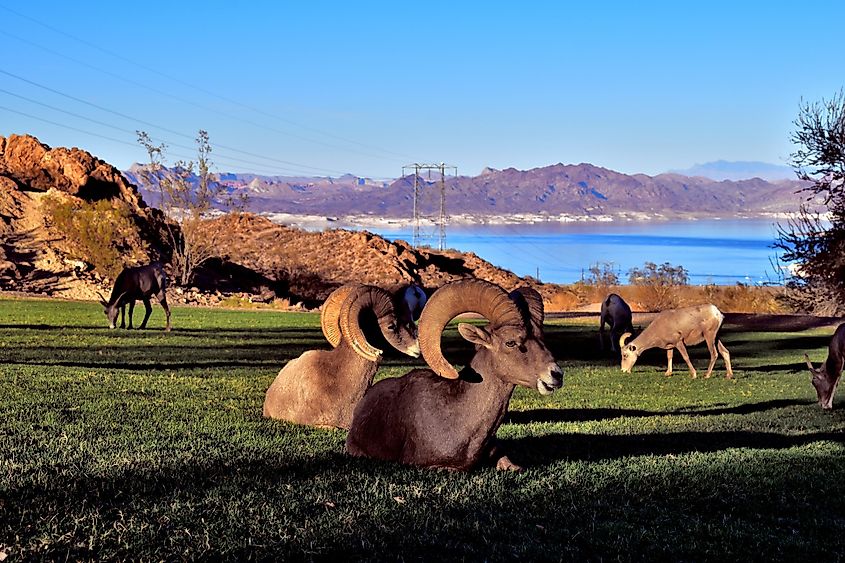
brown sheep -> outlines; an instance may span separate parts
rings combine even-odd
[[[413,357],[419,356],[419,347],[416,338],[416,326],[399,322],[393,304],[392,296],[384,290],[374,286],[354,285],[341,287],[330,296],[323,309],[322,325],[324,333],[331,344],[336,347],[332,350],[310,350],[285,365],[267,391],[263,409],[264,416],[296,423],[331,428],[349,428],[354,408],[372,382],[383,352],[367,343],[361,324],[367,312],[373,313],[383,337],[396,349]]]
[[[463,280],[446,285],[433,294],[422,314],[419,325],[421,351],[430,369],[416,369],[401,377],[382,380],[371,387],[356,407],[346,446],[348,452],[354,455],[430,467],[467,470],[484,461],[491,461],[500,469],[520,470],[497,447],[495,435],[506,413],[510,398],[516,385],[537,389],[543,395],[550,394],[562,386],[562,372],[544,343],[542,331],[543,313],[542,299],[536,291],[524,288],[509,294],[495,284],[479,280]],[[442,355],[440,340],[444,327],[456,316],[471,312],[480,314],[490,321],[485,327],[462,323],[457,326],[461,336],[476,345],[476,351],[469,364],[459,373]]]

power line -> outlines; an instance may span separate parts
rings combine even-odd
[[[115,115],[122,118],[164,131],[177,136],[193,140],[193,136],[137,118],[63,92],[42,84],[33,81],[13,73],[0,69],[0,73],[4,74],[31,85],[88,106],[92,107],[101,111]],[[305,169],[312,169],[318,172],[327,172],[341,175],[345,173],[341,171],[315,167],[293,162],[255,154],[235,148],[214,143],[217,147],[265,160],[277,162]]]
[[[34,115],[0,105],[0,109],[25,117],[36,120],[84,134],[96,137],[132,147],[136,149],[140,147],[135,143],[90,131]],[[215,156],[215,163],[227,165],[237,168],[239,166],[228,161],[228,159],[233,159],[238,160],[233,157],[224,157],[224,159],[217,159]],[[168,151],[170,155],[190,160],[195,157],[172,151]],[[252,170],[270,176],[280,176],[277,169],[273,171],[261,170]],[[134,132],[124,130],[110,125],[104,124],[119,131],[134,134]],[[190,150],[194,148],[181,145],[173,145]],[[289,172],[296,174],[303,174],[302,172],[294,171]],[[162,139],[155,138],[156,141],[162,141]],[[89,120],[95,123],[100,123],[100,122]]]
[[[75,36],[10,8],[0,5],[0,8],[52,31],[81,43],[101,52],[170,80],[232,104],[239,106],[262,115],[267,116],[309,131],[345,142],[394,156],[393,161],[398,157],[405,159],[410,157],[403,154],[350,139],[309,126],[297,122],[265,111],[251,106],[167,74],[147,65],[140,63],[81,38]],[[343,150],[348,150],[369,156],[383,159],[383,156],[377,156],[330,144],[291,133],[274,129],[262,124],[240,118],[232,118],[241,120],[252,125],[268,129],[308,141]]]
[[[0,87],[0,92],[7,94],[26,101],[30,103],[42,106],[57,112],[63,113],[83,120],[128,134],[134,137],[138,132],[126,129],[79,114],[14,93]],[[258,166],[268,170],[268,166],[264,163],[243,159],[215,151],[215,154],[219,154],[224,158],[235,161]],[[196,148],[172,142],[166,139],[159,137],[154,137],[152,140],[165,143],[168,147],[172,146],[192,151]],[[277,170],[285,170],[290,173],[307,175],[311,173],[300,170],[281,168]],[[219,160],[216,156],[214,160]]]

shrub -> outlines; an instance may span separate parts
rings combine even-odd
[[[650,262],[646,262],[643,268],[632,268],[629,272],[629,282],[633,285],[641,288],[639,299],[640,303],[649,310],[658,311],[679,306],[680,298],[677,289],[681,286],[687,286],[689,278],[687,270],[680,265],[674,266],[667,262],[660,265]]]
[[[68,251],[76,258],[91,263],[98,272],[114,279],[124,266],[124,255],[135,251],[129,239],[135,240],[136,244],[143,244],[137,236],[137,229],[130,212],[126,206],[107,199],[92,202],[53,195],[46,195],[41,202],[42,210],[48,223],[63,236],[68,245]]]

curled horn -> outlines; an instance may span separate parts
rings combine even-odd
[[[342,303],[339,320],[342,334],[358,354],[369,361],[377,361],[382,354],[381,350],[370,345],[367,341],[359,322],[359,316],[364,309],[372,309],[378,319],[394,312],[392,297],[386,290],[373,286],[361,286],[354,289]]]
[[[537,333],[536,336],[541,336],[541,331],[544,320],[544,305],[542,297],[540,293],[534,289],[526,286],[522,286],[509,293],[509,297],[516,302],[520,309],[526,312],[530,319],[526,319],[526,327],[530,323]]]
[[[815,369],[808,355],[805,352],[804,356],[806,363],[808,367],[811,371],[815,371]]]
[[[472,312],[480,314],[489,320],[492,327],[510,326],[519,327],[525,330],[524,319],[516,304],[503,289],[496,285],[482,280],[468,279],[447,284],[434,293],[423,310],[419,323],[419,342],[422,356],[435,373],[447,379],[456,379],[460,376],[455,369],[444,357],[441,348],[441,338],[444,328],[452,319],[461,314]]]
[[[324,335],[332,347],[337,347],[342,338],[339,319],[342,304],[352,291],[361,286],[360,284],[347,284],[336,289],[330,294],[324,303],[321,313],[321,327]]]
[[[626,340],[632,336],[632,333],[628,332],[626,332],[621,335],[619,342],[620,348],[624,348],[626,345]]]

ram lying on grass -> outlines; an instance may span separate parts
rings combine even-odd
[[[496,446],[495,435],[505,415],[512,394],[516,385],[537,389],[542,395],[550,394],[562,386],[562,372],[544,343],[542,330],[543,316],[542,298],[534,291],[525,287],[509,295],[497,285],[479,280],[463,280],[441,287],[430,299],[420,318],[420,347],[424,358],[431,369],[416,369],[401,377],[382,380],[371,387],[356,407],[346,446],[349,454],[424,466],[467,470],[486,460],[493,462],[500,469],[520,470]],[[440,340],[445,326],[458,315],[472,312],[480,314],[491,322],[485,327],[462,323],[457,326],[461,336],[476,345],[476,351],[469,364],[459,373],[442,355]]]
[[[323,331],[326,337],[335,348],[331,350],[310,350],[285,365],[267,391],[262,412],[266,417],[322,427],[348,428],[351,422],[353,410],[372,382],[383,351],[368,344],[362,324],[371,316],[387,342],[401,352],[413,357],[419,357],[419,348],[416,338],[416,328],[413,323],[401,323],[394,307],[393,295],[375,286],[353,285],[339,288],[326,300],[321,318]]]

